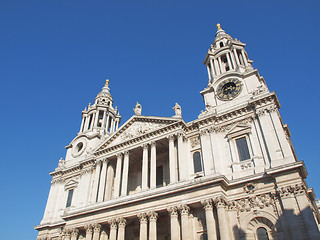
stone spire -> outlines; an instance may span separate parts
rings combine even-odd
[[[217,25],[217,31],[215,35],[215,38],[213,44],[214,46],[218,40],[219,41],[224,38],[231,40],[232,40],[234,39],[221,28],[221,24],[219,22]]]
[[[113,101],[112,96],[110,92],[109,83],[109,79],[106,79],[105,85],[104,86],[101,91],[96,97],[96,103],[100,103],[100,104],[105,102],[106,103],[111,102],[111,106]]]

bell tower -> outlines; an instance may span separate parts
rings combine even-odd
[[[107,137],[113,134],[117,130],[120,123],[121,117],[117,108],[118,107],[113,108],[113,99],[110,92],[109,84],[109,80],[107,78],[105,85],[102,89],[100,93],[96,96],[95,101],[93,105],[89,104],[82,112],[82,120],[80,130],[77,135],[67,147],[66,145],[67,150],[66,161],[73,160],[80,160],[86,156],[92,154],[93,149],[98,146],[99,143]]]
[[[248,58],[248,54],[245,50],[245,44],[236,39],[234,39],[222,29],[220,24],[217,24],[217,30],[215,38],[206,55],[204,62],[207,68],[209,81],[207,86],[201,93],[204,99],[206,107],[205,113],[218,113],[231,107],[248,101],[254,94],[264,92],[269,92],[263,78],[259,74],[257,70],[253,69],[252,65],[252,61]]]

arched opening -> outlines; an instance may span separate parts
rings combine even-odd
[[[223,42],[220,42],[220,47],[223,47],[224,46]]]
[[[196,151],[198,152],[194,152],[193,155],[194,171],[194,173],[202,172],[203,170],[202,165],[200,152]]]
[[[257,239],[260,240],[269,240],[268,231],[267,232],[266,228],[262,227],[259,227],[257,230]]]

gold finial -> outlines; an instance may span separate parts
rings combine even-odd
[[[108,87],[109,83],[109,79],[106,79],[106,81],[105,86]]]
[[[222,30],[220,23],[219,23],[215,26],[217,26],[217,30]]]

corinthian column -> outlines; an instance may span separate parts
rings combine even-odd
[[[72,229],[71,234],[71,240],[77,240],[79,234],[79,230],[77,229]]]
[[[230,239],[229,234],[228,221],[227,223],[225,208],[227,203],[225,199],[221,197],[219,197],[215,199],[215,205],[217,210],[219,229],[220,235],[220,239]]]
[[[180,240],[180,228],[178,218],[178,211],[177,207],[171,207],[166,210],[169,212],[170,216],[170,224],[171,240]]]
[[[85,240],[92,240],[92,234],[93,230],[91,225],[87,225],[85,226],[86,234]]]
[[[121,177],[122,161],[122,154],[120,153],[117,154],[117,159],[116,174],[114,188],[114,198],[115,198],[119,197],[120,191],[120,183]]]
[[[110,226],[110,240],[116,240],[117,234],[117,221],[114,219],[109,222]]]
[[[117,240],[124,240],[125,238],[125,232],[126,220],[124,218],[120,218],[119,220],[118,218],[118,236]]]
[[[169,141],[169,165],[170,179],[170,183],[174,183],[177,182],[177,162],[175,154],[174,143],[174,137],[175,136],[171,135],[168,137]]]
[[[182,235],[182,240],[189,240],[190,235],[189,226],[189,214],[190,208],[186,205],[182,205],[180,208],[181,219]]]
[[[148,144],[143,144],[143,151],[142,168],[142,190],[147,190],[148,188]]]
[[[124,162],[122,178],[122,183],[121,196],[123,196],[127,195],[128,176],[129,172],[129,151],[125,151],[124,154]]]
[[[94,229],[93,230],[93,236],[92,240],[99,240],[100,237],[101,225],[97,223],[93,225]]]
[[[140,235],[139,239],[142,240],[148,240],[147,233],[147,215],[146,213],[142,213],[138,215],[138,216],[140,223]]]
[[[69,230],[65,230],[64,233],[64,235],[63,240],[70,240],[70,236],[71,234]]]
[[[98,187],[100,175],[101,165],[101,161],[99,160],[96,161],[96,166],[94,179],[93,188],[91,199],[91,203],[96,202],[97,198]]]
[[[149,217],[149,240],[157,240],[157,222],[158,214],[155,212],[150,212],[148,213]]]
[[[206,227],[208,236],[208,240],[217,240],[216,229],[216,225],[213,212],[212,200],[210,199],[209,199],[201,202],[203,206],[205,211],[206,223]]]
[[[151,158],[150,175],[150,188],[153,189],[151,188],[156,188],[156,144],[153,140],[151,143]]]
[[[107,170],[108,160],[106,159],[104,159],[103,162],[99,184],[99,185],[98,202],[102,202],[103,201],[106,182],[106,178]]]

